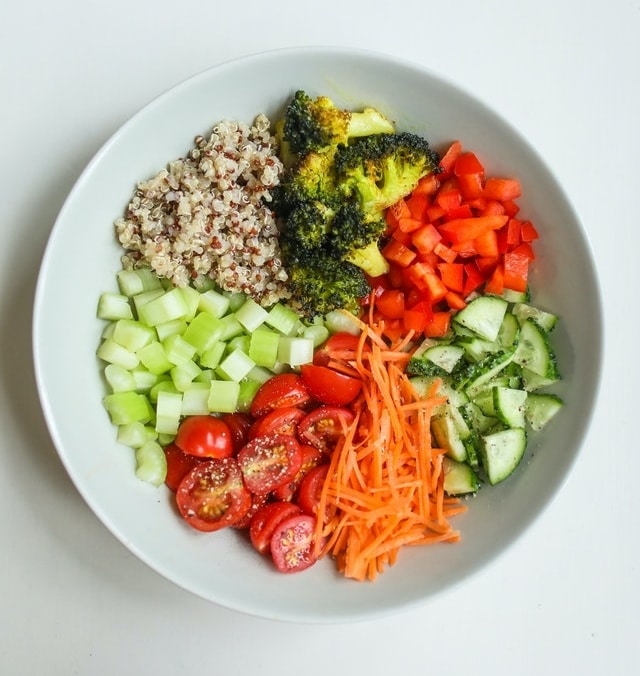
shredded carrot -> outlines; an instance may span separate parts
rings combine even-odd
[[[395,565],[401,547],[460,540],[460,533],[451,526],[450,519],[466,509],[460,501],[445,494],[442,461],[445,450],[432,446],[430,423],[433,410],[446,400],[438,394],[436,382],[425,398],[420,398],[403,370],[411,355],[411,334],[403,336],[389,345],[383,323],[375,321],[374,300],[372,296],[368,316],[357,321],[362,334],[354,350],[341,350],[330,355],[334,363],[342,363],[345,370],[356,372],[363,384],[362,391],[351,407],[355,415],[332,455],[328,475],[321,492],[315,541],[318,554],[333,557],[344,576],[361,581],[374,579],[388,566]]]

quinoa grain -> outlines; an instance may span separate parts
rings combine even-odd
[[[277,222],[269,206],[272,190],[279,182],[283,170],[269,120],[264,114],[259,114],[251,125],[232,121],[222,121],[214,127],[208,139],[198,135],[187,156],[171,162],[153,177],[138,184],[124,215],[115,221],[116,234],[125,251],[121,261],[125,269],[149,265],[160,277],[169,279],[177,287],[211,278],[220,289],[231,292],[244,292],[265,307],[289,297],[286,272],[281,262]]]

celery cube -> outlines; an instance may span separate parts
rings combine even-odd
[[[240,383],[233,381],[227,381],[215,380],[211,382],[208,399],[208,407],[210,412],[225,413],[231,413],[236,411],[240,392]]]

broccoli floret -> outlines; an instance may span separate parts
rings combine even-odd
[[[342,194],[336,180],[334,161],[334,150],[330,150],[323,152],[317,152],[309,153],[300,159],[285,172],[280,182],[273,191],[273,208],[279,216],[284,217],[298,204],[311,201],[324,203],[327,207],[339,204],[342,198]]]
[[[328,147],[346,143],[351,138],[380,133],[392,133],[394,129],[392,122],[374,108],[366,108],[360,112],[353,112],[339,108],[329,97],[321,96],[314,99],[303,90],[299,90],[294,94],[287,107],[285,114],[282,135],[292,152],[301,155],[322,150]]]
[[[332,254],[350,262],[363,270],[371,277],[376,277],[386,273],[388,269],[388,265],[378,246],[380,239],[386,228],[386,222],[379,213],[369,214],[363,211],[357,202],[352,199],[341,206],[336,212],[331,224],[331,228],[327,234],[327,242]]]
[[[334,210],[319,201],[312,200],[295,203],[289,211],[281,235],[281,247],[286,251],[289,258],[302,259],[307,251],[316,257],[319,249],[326,247],[328,235],[331,229],[335,214]]]
[[[396,203],[400,198],[412,192],[421,177],[438,170],[439,157],[430,147],[426,139],[408,132],[393,134],[378,134],[355,139],[348,144],[338,148],[334,157],[334,166],[337,176],[336,180],[348,190],[358,193],[363,211],[370,212],[381,211]]]
[[[319,256],[314,262],[308,260],[302,265],[294,262],[288,269],[290,287],[292,294],[292,300],[298,307],[301,313],[310,318],[328,313],[339,308],[347,310],[357,315],[361,312],[360,300],[369,293],[370,288],[364,273],[360,268],[346,261]]]

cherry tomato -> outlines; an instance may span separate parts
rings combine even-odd
[[[251,495],[244,484],[238,462],[233,458],[207,460],[198,463],[181,481],[176,492],[176,499],[179,512],[188,524],[198,530],[210,532],[232,525],[245,515],[251,505]]]
[[[251,505],[245,514],[232,524],[232,527],[240,530],[249,528],[253,518],[258,511],[265,505],[267,504],[269,497],[268,495],[261,495],[251,493]]]
[[[270,548],[275,567],[282,572],[299,572],[309,567],[315,563],[317,558],[314,552],[314,538],[316,523],[315,517],[307,514],[298,514],[285,519],[278,524],[271,538]]]
[[[178,486],[182,480],[201,460],[195,456],[184,453],[175,443],[170,443],[164,449],[167,465],[167,471],[165,480],[165,484],[174,492],[177,490]]]
[[[273,495],[276,499],[289,501],[293,500],[304,477],[311,469],[321,464],[326,462],[326,454],[316,447],[306,444],[301,444],[302,463],[300,468],[293,480],[279,487],[273,491]]]
[[[251,492],[259,494],[266,494],[293,479],[300,468],[302,460],[302,455],[299,442],[292,435],[274,434],[267,436],[260,436],[248,442],[239,452],[237,458],[245,484]]]
[[[261,554],[265,554],[269,551],[272,536],[278,524],[287,518],[301,513],[301,509],[296,505],[290,502],[280,501],[268,503],[261,507],[256,513],[251,521],[249,531],[249,535],[252,546]]]
[[[273,434],[284,434],[294,436],[296,435],[298,423],[305,417],[306,412],[300,408],[291,406],[274,409],[256,420],[251,427],[248,434],[248,440],[252,439],[258,436],[263,436]]]
[[[297,499],[297,503],[303,512],[311,515],[315,515],[320,500],[321,492],[329,470],[329,465],[326,463],[315,467],[308,472],[302,480],[299,489]]]
[[[233,444],[234,453],[236,453],[245,445],[248,440],[248,433],[253,421],[249,415],[240,412],[228,413],[222,415],[221,419],[226,423],[230,430]]]
[[[254,396],[250,409],[250,413],[257,418],[276,408],[292,406],[303,406],[309,402],[311,398],[300,375],[293,373],[282,373],[274,376],[262,384]]]
[[[298,429],[299,438],[305,443],[309,443],[323,451],[329,453],[335,445],[338,438],[344,434],[344,428],[354,421],[354,415],[348,408],[333,406],[322,406],[307,414],[299,424]]]
[[[362,388],[362,382],[358,379],[339,372],[329,367],[315,364],[301,365],[301,374],[304,382],[311,396],[322,403],[341,406],[348,404],[354,400]]]
[[[195,415],[184,418],[179,427],[175,439],[175,444],[186,453],[200,457],[223,458],[231,456],[233,452],[233,440],[231,432],[227,424],[218,417],[211,415]]]
[[[359,343],[359,336],[346,332],[338,332],[331,335],[323,345],[319,349],[315,351],[314,355],[313,364],[325,366],[330,361],[329,351],[356,351]]]

